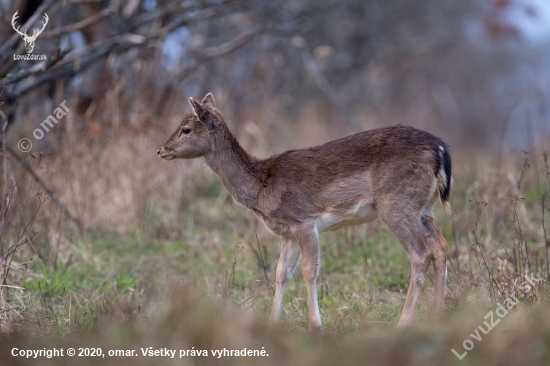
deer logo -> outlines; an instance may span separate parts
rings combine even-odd
[[[22,39],[24,40],[27,53],[32,53],[37,38],[42,32],[46,26],[49,20],[48,15],[44,12],[44,19],[42,27],[40,30],[34,29],[32,35],[30,36],[27,35],[27,29],[24,33],[19,30],[20,26],[16,27],[16,20],[18,17],[18,11],[12,16],[12,21],[11,23],[13,28],[17,33],[21,35]]]

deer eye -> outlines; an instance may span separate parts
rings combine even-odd
[[[183,128],[180,134],[180,137],[182,134],[186,134],[186,135],[190,133],[192,131],[188,128],[184,128],[184,130]]]

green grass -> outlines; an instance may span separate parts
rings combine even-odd
[[[379,221],[321,235],[321,269],[317,287],[324,334],[314,338],[306,332],[308,319],[306,290],[299,266],[288,284],[283,303],[283,325],[270,330],[266,325],[273,297],[273,286],[280,242],[278,238],[268,233],[251,213],[235,204],[212,173],[193,170],[183,180],[185,189],[179,197],[173,191],[161,192],[164,196],[135,203],[142,216],[133,230],[114,230],[99,226],[80,234],[56,217],[50,201],[43,207],[44,213],[35,220],[26,234],[32,237],[31,243],[22,244],[12,256],[14,263],[27,263],[27,271],[11,269],[7,282],[25,289],[2,288],[2,332],[7,341],[0,349],[9,356],[10,347],[101,347],[105,349],[137,349],[151,346],[178,349],[255,348],[267,347],[273,356],[263,359],[220,359],[222,364],[314,364],[319,365],[364,363],[367,358],[378,364],[426,364],[475,365],[522,364],[523,360],[514,358],[512,349],[535,355],[528,360],[543,365],[548,355],[541,342],[550,339],[547,307],[549,290],[546,278],[545,245],[541,229],[541,191],[535,172],[526,170],[520,190],[498,176],[484,175],[484,166],[473,164],[466,170],[456,169],[452,198],[457,231],[453,231],[452,220],[438,204],[435,209],[436,222],[449,242],[449,272],[445,312],[435,317],[429,305],[433,289],[433,272],[430,268],[418,308],[415,324],[405,331],[396,327],[408,287],[410,269],[406,253],[383,222]],[[519,287],[525,272],[535,276],[538,285],[496,329],[482,339],[462,362],[451,353],[451,348],[462,349],[462,344],[484,320],[486,313]],[[140,359],[86,359],[91,364],[178,364],[174,360]],[[12,214],[27,223],[36,207],[31,199],[26,209]],[[3,238],[5,249],[13,246],[18,228],[14,224]],[[118,216],[104,218],[107,228],[117,227]],[[195,359],[187,359],[188,364],[201,363]],[[55,364],[54,360],[44,360],[43,364]],[[174,187],[169,181],[161,186]],[[205,364],[219,362],[211,358]]]
[[[132,235],[90,233],[73,244],[73,255],[68,263],[60,263],[54,267],[36,263],[31,274],[21,280],[20,285],[25,288],[26,295],[47,302],[51,308],[63,308],[70,297],[93,303],[99,299],[114,294],[119,297],[131,295],[140,297],[139,303],[146,303],[162,291],[166,284],[175,281],[191,284],[203,295],[222,301],[227,301],[246,311],[251,309],[266,318],[270,309],[273,293],[272,287],[279,249],[279,239],[265,235],[261,242],[256,242],[255,233],[223,232],[217,223],[216,212],[203,229],[195,223],[192,235],[187,235],[188,227],[180,227],[181,239],[167,239],[154,237],[155,230],[147,226]],[[395,322],[408,285],[409,265],[404,251],[388,230],[375,224],[350,228],[335,233],[321,235],[322,266],[318,289],[319,299],[326,330],[330,332],[343,332],[360,329],[365,322]],[[307,320],[307,297],[299,266],[287,288],[284,301],[283,313],[287,323],[296,328],[305,327]],[[233,202],[226,202],[219,215],[233,214],[232,221],[241,226],[251,218],[243,209],[235,208]],[[262,249],[262,257],[267,267],[265,273],[256,255],[259,244]]]

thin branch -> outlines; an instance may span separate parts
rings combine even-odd
[[[545,225],[545,203],[546,195],[544,194],[543,193],[541,205],[542,217],[542,222],[543,236],[545,247],[546,264],[547,276],[547,280],[550,284],[550,275],[549,260],[548,249],[550,245],[550,241],[547,236],[547,233]]]
[[[7,280],[13,259],[16,252],[19,246],[23,245],[30,241],[29,237],[26,235],[14,245],[10,248],[8,250],[8,254],[6,254],[6,258],[2,258],[2,259],[5,263],[5,267],[3,275],[2,284],[2,285],[6,285],[7,284]]]
[[[70,51],[56,59],[34,65],[2,80],[4,85],[13,84],[35,74],[35,81],[16,92],[13,96],[20,96],[41,85],[57,78],[61,75],[75,75],[94,62],[105,56],[118,47],[118,52],[122,52],[131,47],[138,46],[142,47],[151,42],[156,41],[179,27],[184,25],[191,20],[202,20],[222,14],[222,9],[218,7],[211,7],[195,12],[192,16],[184,14],[158,30],[146,36],[126,33],[92,43],[82,49]],[[209,51],[210,52],[202,57],[216,57],[233,51],[249,40],[253,32],[259,32],[258,28],[254,27],[232,41]]]
[[[262,267],[264,273],[265,281],[269,288],[273,290],[273,286],[270,284],[269,279],[267,273],[267,267],[263,258],[263,257],[258,236],[257,233],[257,231],[255,231],[255,235],[258,249],[259,255],[261,261],[260,263]]]
[[[239,35],[231,40],[220,45],[207,48],[200,52],[200,57],[205,58],[214,58],[222,56],[231,52],[237,49],[247,43],[252,37],[261,33],[265,30],[261,25],[257,24],[249,28],[244,31]]]
[[[80,30],[92,25],[109,16],[116,13],[116,8],[113,6],[109,6],[100,12],[90,17],[63,27],[57,28],[49,32],[42,34],[40,38],[52,38],[57,37],[63,34],[69,33],[75,31]]]
[[[69,219],[75,223],[80,231],[81,233],[83,230],[83,225],[80,220],[73,215],[69,210],[57,197],[55,193],[36,173],[30,164],[26,161],[18,156],[18,154],[8,145],[4,139],[2,139],[8,153],[13,157],[15,161],[23,167],[36,181],[42,189],[49,193],[50,199],[58,205],[61,209],[64,215],[66,215]]]
[[[69,0],[70,3],[77,5],[84,5],[101,3],[104,0]]]

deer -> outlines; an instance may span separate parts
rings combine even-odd
[[[42,33],[45,28],[47,24],[49,19],[48,15],[44,12],[44,19],[41,30],[34,29],[31,37],[26,34],[27,30],[24,32],[19,31],[20,26],[16,27],[16,20],[18,17],[18,11],[16,11],[12,18],[11,24],[14,30],[19,34],[20,34],[25,43],[27,53],[32,53],[34,48],[35,42],[38,36]]]
[[[364,131],[317,146],[283,152],[264,159],[253,157],[243,149],[231,132],[211,93],[207,93],[201,102],[189,97],[191,110],[156,154],[164,160],[204,158],[205,163],[218,177],[237,203],[253,211],[270,232],[281,237],[281,249],[276,269],[274,298],[269,319],[271,325],[279,323],[285,286],[295,270],[300,256],[308,299],[308,329],[312,332],[320,331],[321,323],[316,284],[320,266],[319,233],[370,222],[378,217],[385,222],[406,252],[411,268],[410,282],[398,324],[399,328],[411,324],[419,296],[422,290],[429,265],[433,262],[434,274],[433,308],[438,310],[444,307],[447,271],[446,262],[447,242],[434,223],[433,206],[438,197],[448,213],[452,215],[449,199],[452,179],[450,147],[439,138],[427,132],[404,125],[397,125]]]

